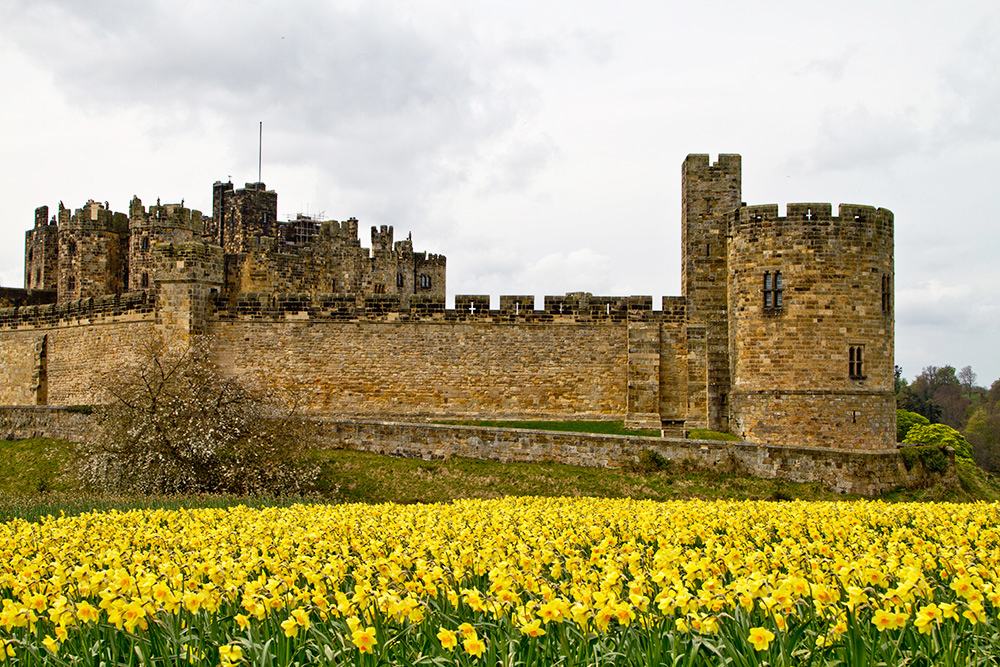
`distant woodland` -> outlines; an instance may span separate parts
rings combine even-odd
[[[973,459],[982,468],[991,472],[1000,472],[1000,379],[994,381],[990,387],[986,388],[977,384],[978,377],[969,365],[957,371],[953,366],[927,366],[910,384],[902,376],[902,367],[895,366],[895,390],[898,408],[925,417],[932,424],[943,424],[960,432],[971,447]]]

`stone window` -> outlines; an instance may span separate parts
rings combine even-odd
[[[148,288],[149,286],[149,277],[147,272],[143,272],[141,278],[141,287],[144,288]]]
[[[403,288],[404,286],[404,277],[402,273],[398,273],[397,275],[397,279],[396,284],[397,284],[397,288]]]
[[[857,380],[865,379],[863,363],[864,350],[864,346],[849,346],[849,378]]]
[[[70,291],[74,291],[75,289],[75,277],[70,275],[67,279],[67,290]]]
[[[374,285],[374,294],[379,295],[384,294],[385,292],[385,288],[384,284],[379,283]]]
[[[148,236],[141,237],[140,246],[141,251],[145,252],[150,249],[150,240]]]
[[[431,276],[424,274],[420,274],[420,287],[428,290],[431,286]]]
[[[783,306],[783,281],[782,274],[779,270],[772,273],[768,271],[764,273],[763,286],[763,305],[766,310],[780,310]]]
[[[73,239],[69,239],[67,246],[67,251],[70,257],[74,256],[76,252],[76,243]]]
[[[883,313],[891,313],[891,279],[888,273],[882,275],[881,294],[881,308]]]

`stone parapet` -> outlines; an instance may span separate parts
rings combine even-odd
[[[597,296],[581,293],[544,297],[544,309],[535,311],[533,295],[500,295],[500,309],[490,309],[490,295],[455,295],[455,308],[447,308],[444,297],[412,297],[405,303],[396,295],[365,295],[354,293],[313,294],[305,293],[240,293],[233,300],[219,294],[214,303],[215,315],[220,321],[235,320],[283,321],[291,319],[344,322],[385,321],[439,321],[496,323],[579,324],[640,322],[657,323],[683,323],[685,315],[685,301],[683,297],[663,297],[662,310],[652,311],[652,296]]]
[[[0,308],[0,329],[48,328],[60,325],[73,325],[115,320],[123,318],[131,319],[147,316],[151,319],[155,304],[152,294],[144,291],[99,296],[58,303],[54,303],[6,308]]]

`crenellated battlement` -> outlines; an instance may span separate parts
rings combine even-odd
[[[150,205],[148,211],[137,196],[134,196],[130,203],[129,210],[130,228],[134,230],[144,227],[175,228],[182,228],[190,231],[195,235],[199,237],[203,234],[206,218],[201,211],[184,207],[183,202],[176,204],[160,204],[159,199],[156,204]]]
[[[739,173],[741,170],[741,156],[738,154],[719,154],[717,161],[711,162],[709,154],[689,154],[683,164],[683,171],[687,174],[702,174],[709,175],[721,173]]]
[[[4,308],[0,308],[0,329],[51,328],[57,326],[88,324],[148,314],[151,320],[154,311],[155,301],[150,293],[142,291],[96,297],[91,297],[58,303]]]
[[[128,218],[125,214],[111,211],[106,202],[101,203],[91,199],[85,205],[71,213],[68,209],[60,208],[58,226],[61,232],[90,231],[111,231],[120,233],[128,228]]]
[[[827,236],[861,233],[892,236],[893,230],[893,213],[887,209],[855,204],[839,204],[838,215],[833,216],[831,203],[789,203],[786,207],[786,216],[780,216],[778,204],[742,206],[735,212],[730,227],[730,235],[747,234],[756,235],[779,230],[783,233],[821,233]]]
[[[371,227],[371,249],[373,256],[377,253],[391,251],[393,248],[393,226],[382,225],[378,228],[374,226]]]
[[[285,321],[301,320],[356,322],[373,321],[435,321],[497,323],[566,324],[617,323],[637,321],[681,323],[684,319],[685,306],[683,297],[663,297],[663,311],[653,311],[651,296],[594,296],[588,293],[573,293],[562,296],[545,296],[543,310],[534,310],[535,297],[531,295],[500,295],[500,309],[490,309],[490,295],[456,295],[454,308],[447,308],[444,297],[412,296],[406,304],[396,295],[368,295],[349,293],[320,294],[264,293],[244,293],[237,296],[234,305],[221,296],[215,302],[215,313],[221,319]]]

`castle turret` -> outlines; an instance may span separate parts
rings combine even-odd
[[[156,327],[168,345],[183,347],[191,343],[192,337],[206,334],[209,314],[214,305],[213,300],[223,287],[223,253],[220,247],[198,241],[188,242],[166,242],[155,244],[152,253],[154,271],[156,302]]]
[[[58,227],[58,300],[62,302],[85,298],[121,293],[127,283],[127,259],[128,217],[124,214],[110,211],[106,205],[90,200],[71,215],[68,210],[60,209]]]
[[[741,207],[730,222],[729,271],[730,356],[732,360],[731,431],[752,442],[837,448],[888,449],[895,446],[895,409],[893,375],[893,214],[886,209],[843,204],[835,217],[830,204],[788,204],[786,217],[779,217],[777,205]]]
[[[134,197],[130,203],[129,224],[129,266],[128,291],[147,290],[153,288],[153,277],[154,263],[152,249],[155,244],[164,242],[183,243],[201,240],[205,225],[205,218],[200,211],[188,209],[181,204],[160,204],[150,205],[148,213],[138,197]]]
[[[728,431],[728,392],[730,387],[726,289],[727,279],[726,245],[729,221],[741,202],[741,156],[734,154],[720,154],[718,161],[710,164],[709,155],[696,154],[687,156],[682,169],[682,294],[686,298],[687,314],[686,336],[689,353],[687,388],[688,405],[685,429],[706,428],[721,431]]]
[[[223,247],[227,255],[247,252],[250,239],[260,236],[276,236],[277,212],[277,195],[275,191],[267,189],[263,182],[247,183],[244,189],[234,190],[231,183],[216,182],[213,186],[213,215],[207,231],[213,242]]]
[[[25,247],[25,266],[24,285],[27,291],[56,291],[58,280],[58,227],[54,218],[49,222],[48,218],[49,206],[42,206],[35,209],[35,220],[34,227],[26,232]]]

